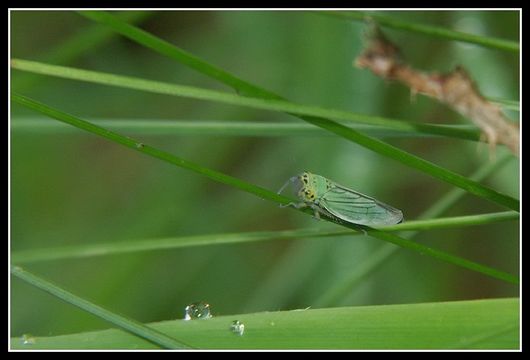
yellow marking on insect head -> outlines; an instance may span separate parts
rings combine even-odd
[[[314,201],[315,197],[315,191],[311,188],[307,186],[305,186],[298,192],[298,196],[305,201],[310,201],[310,202]]]

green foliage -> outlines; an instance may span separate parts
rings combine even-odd
[[[455,173],[427,161],[423,159],[403,151],[398,148],[372,138],[345,126],[322,117],[306,116],[300,116],[300,118],[314,125],[325,129],[333,133],[367,148],[380,154],[394,159],[434,177],[462,188],[476,195],[498,203],[517,211],[519,207],[519,202],[510,197],[487,188]],[[160,53],[186,65],[231,87],[243,95],[271,100],[282,100],[282,97],[267,90],[244,81],[229,73],[181,49],[151,35],[107,13],[90,11],[81,13],[90,18],[108,25],[125,36]]]
[[[13,101],[63,122],[87,131],[114,142],[139,151],[145,154],[177,166],[207,177],[213,180],[255,195],[264,199],[275,201],[281,205],[292,203],[290,199],[252,184],[181,158],[117,133],[113,132],[52,108],[23,96],[13,93],[11,97]],[[446,253],[411,241],[395,235],[366,226],[346,223],[331,218],[327,220],[358,231],[360,229],[375,238],[448,262],[518,285],[518,278],[507,273],[470,261]],[[296,210],[310,214],[314,211],[309,208],[297,208]]]
[[[519,345],[518,324],[519,299],[484,300],[379,306],[341,307],[326,309],[301,309],[292,311],[270,312],[232,316],[220,316],[207,320],[197,320],[191,321],[175,320],[149,324],[153,328],[189,343],[194,347],[204,349],[437,349],[517,349]],[[157,348],[141,339],[116,330],[101,331],[52,337],[35,338],[35,344],[21,345],[19,339],[12,339],[13,347],[19,349],[149,349]],[[236,319],[245,325],[244,336],[238,336],[230,331],[230,324]]]
[[[13,11],[11,21],[12,90],[11,127],[11,262],[25,267],[11,269],[11,348],[145,348],[190,346],[200,348],[460,348],[513,349],[518,347],[518,277],[518,251],[518,161],[500,146],[493,155],[478,140],[477,130],[440,105],[421,97],[411,104],[407,90],[351,67],[351,60],[360,52],[364,24],[308,12],[80,12],[35,12]],[[517,109],[518,87],[517,12],[423,12],[369,13],[393,36],[400,36],[408,58],[416,57],[421,67],[441,70],[459,63],[470,69],[482,92],[509,109]],[[291,176],[306,170],[321,174],[404,210],[405,223],[385,229],[342,229],[328,222],[316,223],[309,215],[276,207],[291,200],[274,192]],[[201,300],[209,302],[215,318],[202,321],[156,321],[182,318],[185,305]],[[245,334],[239,337],[228,330],[235,319],[245,323]],[[86,331],[109,328],[108,322],[135,335],[118,330]],[[444,300],[494,298],[482,301],[448,302]],[[20,335],[33,334],[32,340],[22,345]],[[326,305],[329,309],[286,310]],[[305,123],[295,122],[282,112],[302,118]],[[222,84],[235,88],[237,95],[227,93]],[[57,297],[85,310],[81,310],[57,301]],[[509,50],[500,58],[492,49]],[[400,245],[380,244],[373,237]],[[500,205],[515,211],[498,213]],[[366,14],[355,12],[353,18],[364,19]],[[404,303],[409,305],[351,306]],[[175,171],[175,165],[193,172]],[[37,117],[28,108],[46,115]],[[480,46],[462,46],[463,41]],[[201,78],[189,68],[207,76]]]

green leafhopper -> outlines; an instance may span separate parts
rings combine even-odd
[[[289,183],[294,183],[296,194],[304,202],[300,203],[290,203],[284,206],[293,206],[297,208],[302,208],[307,206],[311,207],[314,211],[316,218],[320,218],[320,214],[349,223],[354,224],[372,226],[392,225],[402,222],[403,218],[402,211],[385,204],[375,199],[347,188],[332,181],[322,176],[306,172],[300,174],[289,179],[278,192],[279,195]]]

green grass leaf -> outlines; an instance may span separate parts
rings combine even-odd
[[[165,250],[170,249],[192,247],[254,242],[259,241],[276,241],[290,239],[296,239],[337,236],[355,236],[361,233],[348,230],[334,231],[316,229],[298,229],[294,230],[215,234],[209,234],[192,236],[123,241],[115,243],[92,244],[40,249],[34,249],[11,252],[11,261],[16,264],[32,262],[111,255],[142,251]],[[384,227],[381,231],[395,232],[407,230],[428,230],[481,225],[519,219],[519,213],[511,211],[505,212],[435,219],[411,221],[397,225]]]
[[[292,202],[289,198],[282,196],[263,188],[217,171],[207,168],[147,145],[125,136],[116,133],[50,107],[18,94],[11,94],[11,100],[36,111],[79,128],[95,134],[119,144],[126,146],[148,155],[197,173],[224,184],[234,187],[262,198],[286,205]],[[508,282],[517,284],[519,280],[513,275],[464,259],[446,253],[379,230],[354,224],[340,223],[339,225],[358,231],[366,232],[371,236],[414,251],[478,272]],[[313,211],[309,208],[295,210],[313,215]],[[337,220],[327,219],[329,221],[334,222]]]
[[[24,281],[64,301],[70,304],[78,307],[120,328],[155,344],[159,347],[171,349],[176,349],[189,348],[189,346],[167,335],[160,331],[119,314],[112,312],[71,293],[56,285],[33,274],[17,266],[11,266],[11,274]]]
[[[152,328],[184,341],[194,347],[202,349],[519,349],[519,300],[514,298],[482,300],[393,305],[387,305],[284,311],[218,316],[205,320],[182,321],[177,320],[148,324]],[[154,345],[119,330],[104,330],[51,337],[34,337],[35,344],[22,345],[18,338],[11,338],[11,348],[19,349],[152,349]],[[230,332],[230,326],[237,319],[245,325],[244,335],[240,336]]]
[[[145,337],[114,328],[123,320],[115,312],[106,317],[116,325],[101,325],[98,318],[77,312],[60,299],[63,294],[28,272],[30,282],[53,295],[36,292],[15,276],[11,276],[10,349],[150,349],[187,347],[213,348],[518,349],[520,338],[518,287],[508,286],[456,269],[428,282],[416,281],[390,258],[403,247],[517,284],[517,277],[450,255],[413,245],[416,231],[465,227],[519,219],[517,211],[439,218],[450,207],[451,215],[499,210],[475,199],[456,207],[450,205],[469,192],[461,188],[434,182],[452,192],[440,199],[421,182],[426,179],[402,166],[380,169],[379,157],[334,138],[331,121],[320,125],[311,116],[334,119],[363,136],[417,138],[443,136],[447,139],[405,143],[416,146],[417,154],[460,166],[467,179],[501,190],[518,185],[516,159],[502,148],[493,159],[472,156],[475,144],[449,141],[453,139],[479,140],[476,127],[421,124],[415,128],[405,121],[369,116],[292,103],[235,76],[144,31],[122,24],[143,12],[88,13],[107,27],[62,13],[15,12],[10,14],[12,51],[56,66],[82,54],[82,63],[110,66],[117,73],[136,75],[136,68],[194,76],[180,67],[116,37],[119,31],[129,38],[235,88],[238,94],[224,103],[233,107],[195,101],[184,121],[148,120],[171,117],[166,103],[179,98],[153,96],[158,85],[174,85],[153,82],[154,90],[146,88],[144,93],[94,86],[84,79],[75,83],[11,70],[12,90],[42,80],[46,87],[32,89],[57,106],[66,101],[71,109],[86,107],[85,117],[111,113],[111,120],[82,120],[15,94],[10,122],[12,230],[10,262],[15,265],[29,263],[61,285],[63,275],[78,281],[87,296],[77,300],[94,314],[105,315],[91,300],[150,323],[122,322]],[[171,41],[183,42],[197,54],[209,54],[243,72],[275,74],[269,80],[291,94],[310,79],[313,93],[332,103],[351,102],[348,62],[361,24],[309,15],[247,12],[159,12],[144,28]],[[286,199],[256,185],[277,189],[272,178],[308,163],[330,173],[352,173],[347,160],[354,160],[355,176],[361,187],[388,188],[387,174],[412,200],[404,209],[407,222],[380,230],[398,237],[381,244],[363,238],[287,241],[281,239],[363,235],[355,231],[301,217],[286,218],[288,210],[275,207]],[[458,253],[491,264],[518,264],[515,223],[481,229],[451,231],[428,246],[458,248]],[[448,12],[432,15],[433,21],[465,18],[492,34],[500,28],[513,33],[517,10],[497,17],[485,12]],[[363,90],[352,99],[361,108],[403,113],[417,107],[401,106],[394,90],[370,95],[370,79],[354,79]],[[297,123],[230,122],[233,111],[243,107],[265,110],[269,109],[307,118]],[[469,277],[475,288],[492,299],[483,301],[319,309],[354,304],[394,304],[467,298],[453,284]],[[182,322],[185,305],[200,299],[210,301],[214,319]],[[176,169],[177,179],[165,176],[173,167],[140,156],[131,162],[119,156],[125,150],[116,144],[195,172],[190,175]],[[475,61],[477,72],[485,66],[514,69],[515,56]],[[22,118],[29,110],[18,106],[18,102],[66,122],[53,121],[42,116]],[[249,231],[291,228],[308,220],[307,229],[226,234],[222,231]],[[241,68],[241,58],[228,56],[223,38],[232,44],[233,54],[244,54],[250,67]],[[246,324],[244,336],[233,335],[228,328],[235,319]],[[410,260],[420,272],[431,257],[413,256]],[[143,117],[140,121],[116,120],[117,111]],[[486,251],[472,247],[473,235],[484,236]],[[322,294],[343,285],[330,301],[314,301]],[[434,66],[436,45],[422,60],[427,66]],[[292,139],[246,139],[242,136],[298,136]],[[517,110],[520,103],[500,99],[503,108]],[[123,92],[127,99],[109,99],[101,93]],[[295,62],[296,72],[283,71],[287,57]],[[269,199],[271,204],[237,192],[235,188]],[[103,157],[89,137],[96,133],[95,142],[108,148]],[[481,177],[468,175],[481,158]],[[410,29],[409,40],[419,39],[422,28]],[[433,109],[428,115],[440,118],[448,109]],[[234,206],[254,211],[234,217]],[[183,96],[201,98],[204,88]],[[488,183],[483,181],[485,172],[497,173]],[[43,57],[57,48],[57,59]],[[213,92],[207,101],[222,103]],[[178,138],[155,138],[151,135],[186,136]],[[229,185],[219,187],[202,176]],[[137,289],[132,297],[122,297],[129,289]],[[511,160],[510,169],[494,170]],[[158,150],[166,147],[183,158]],[[423,20],[420,12],[406,16]],[[408,221],[426,207],[422,217]],[[104,49],[95,47],[115,38]],[[224,284],[214,274],[226,274]],[[354,120],[331,118],[333,113]],[[387,279],[384,272],[392,270],[392,280]],[[256,181],[249,183],[226,174]],[[367,148],[385,154],[370,143]],[[196,165],[184,159],[196,156]],[[238,136],[237,141],[217,136]],[[132,51],[140,55],[120,58]],[[133,252],[126,256],[99,257]],[[64,152],[70,144],[78,150]],[[80,154],[90,161],[79,163]],[[474,159],[466,162],[464,152]],[[375,237],[377,230],[365,229]],[[501,81],[497,87],[511,87]],[[426,37],[436,39],[436,31]]]
[[[241,121],[174,120],[128,119],[113,119],[111,120],[91,120],[94,124],[115,131],[125,132],[131,134],[167,136],[241,136],[264,137],[283,137],[287,136],[308,137],[334,136],[324,130],[305,123],[263,122]],[[61,133],[69,134],[78,133],[75,128],[54,121],[50,121],[46,118],[22,118],[12,119],[10,129],[22,133],[54,134]],[[396,130],[383,127],[364,124],[352,124],[347,126],[375,137],[412,138],[438,137],[438,135],[421,132]],[[476,127],[472,125],[445,125],[445,127],[455,129],[459,132],[477,133]]]
[[[339,11],[319,11],[318,14],[325,15],[329,15],[347,20],[362,21],[375,21],[379,26],[412,32],[429,36],[431,38],[438,38],[446,40],[455,41],[474,44],[489,48],[494,49],[512,52],[519,52],[520,46],[518,42],[486,36],[477,35],[451,30],[446,28],[400,20],[395,18],[377,14],[358,11],[349,12]]]
[[[394,234],[375,229],[371,229],[366,231],[370,236],[389,242],[400,247],[409,249],[438,259],[447,262],[493,277],[513,284],[518,284],[519,280],[518,277],[468,260],[447,253],[398,236]]]

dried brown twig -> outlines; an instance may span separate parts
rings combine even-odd
[[[427,73],[415,70],[401,61],[399,55],[399,50],[394,44],[387,40],[379,29],[374,26],[368,45],[355,61],[355,65],[361,68],[368,68],[375,74],[385,79],[400,81],[409,87],[413,94],[420,93],[434,98],[448,105],[473,122],[482,130],[491,149],[498,143],[505,144],[514,154],[519,155],[519,128],[505,118],[499,106],[489,102],[481,95],[470,77],[463,68],[459,67],[447,74]]]

